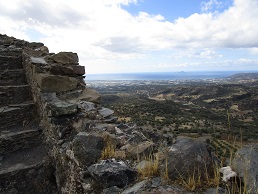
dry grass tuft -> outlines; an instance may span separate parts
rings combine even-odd
[[[113,145],[108,144],[103,150],[102,153],[101,158],[102,160],[110,158],[114,158],[115,156],[115,149]]]
[[[187,177],[183,177],[180,173],[179,176],[178,180],[176,180],[176,184],[177,183],[181,185],[185,188],[191,191],[195,191],[196,189],[201,187],[202,186],[201,177],[199,173],[197,171],[197,174],[195,169],[191,175],[190,173]]]
[[[105,159],[114,158],[115,156],[115,151],[116,145],[113,138],[108,134],[104,134],[103,139],[104,137],[105,147],[102,151],[101,159],[103,160]]]
[[[148,178],[159,175],[159,159],[158,155],[154,156],[150,155],[146,157],[144,157],[145,162],[146,161],[147,161],[146,166],[145,164],[144,168],[139,168],[137,169],[139,176],[140,179],[143,179],[148,177]]]

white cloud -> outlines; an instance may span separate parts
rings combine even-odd
[[[252,70],[256,69],[257,72],[258,60],[252,59],[241,58],[239,59],[233,60],[233,59],[221,61],[215,61],[211,62],[199,63],[197,65],[198,68],[205,69],[205,70],[209,69],[217,71],[225,70],[231,70],[235,71],[242,70]]]
[[[208,48],[200,49],[196,49],[197,48],[193,49],[187,49],[181,50],[177,52],[174,53],[173,58],[177,58],[178,59],[187,57],[188,58],[192,59],[196,58],[203,59],[214,59],[223,57],[223,55],[222,54],[218,54],[215,50]]]
[[[200,55],[201,58],[212,59],[216,58],[220,58],[224,55],[218,54],[217,55],[216,51],[209,49],[203,49],[205,50],[201,52]]]
[[[222,6],[222,2],[221,2],[217,0],[211,0],[207,2],[203,1],[201,4],[201,9],[203,12],[207,12],[212,11],[215,7],[215,9],[220,7]]]
[[[249,51],[252,55],[258,55],[258,47],[254,47],[256,48],[250,48]]]
[[[258,0],[235,0],[232,6],[221,13],[210,12],[221,5],[221,1],[215,0],[211,0],[205,4],[202,4],[204,13],[196,13],[186,18],[179,18],[174,22],[166,21],[162,15],[152,15],[145,12],[141,12],[136,15],[132,15],[123,9],[121,5],[137,4],[138,0],[57,0],[43,0],[39,1],[23,0],[13,0],[7,3],[6,1],[0,0],[0,32],[20,38],[35,41],[35,34],[30,34],[30,28],[42,36],[38,41],[44,42],[49,48],[51,52],[57,52],[63,50],[78,52],[81,60],[85,63],[89,63],[98,65],[97,61],[102,61],[101,64],[112,64],[114,60],[125,60],[141,58],[150,51],[156,51],[171,49],[181,49],[188,50],[184,54],[190,58],[201,58],[212,59],[222,57],[222,54],[216,52],[216,48],[249,48],[258,47]]]

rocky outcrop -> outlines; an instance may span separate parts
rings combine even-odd
[[[79,132],[72,141],[71,152],[73,152],[73,158],[78,164],[79,165],[88,167],[89,166],[92,164],[93,164],[98,161],[101,157],[102,150],[104,149],[104,139],[100,135],[94,134],[89,134],[85,132]]]
[[[106,161],[102,161],[99,163],[92,165],[88,167],[88,170],[91,175],[97,182],[101,182],[102,186],[102,187],[106,188],[109,187],[116,186],[120,188],[123,188],[131,183],[136,179],[137,173],[135,170],[129,168],[123,161],[107,160]]]
[[[183,139],[178,139],[175,144],[170,147],[168,153],[167,157],[168,167],[168,175],[171,180],[175,180],[179,177],[186,179],[189,177],[194,176],[200,177],[201,180],[205,180],[206,177],[213,177],[213,161],[208,151],[205,143],[201,141],[187,138],[181,138]]]

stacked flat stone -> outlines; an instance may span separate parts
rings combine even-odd
[[[36,106],[33,100],[30,86],[27,81],[25,71],[23,68],[22,61],[23,49],[19,46],[14,45],[23,42],[17,41],[13,38],[1,35],[0,38],[0,118],[0,193],[56,193],[56,186],[53,180],[54,172],[52,165],[50,164],[46,149],[43,142],[43,137],[42,128],[39,126]]]

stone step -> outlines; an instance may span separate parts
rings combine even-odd
[[[25,102],[30,101],[32,100],[32,96],[31,92],[30,87],[29,85],[21,85],[17,86],[0,86],[0,100],[1,106],[5,106],[11,104],[17,104]]]
[[[13,70],[5,70],[1,72],[0,73],[0,81],[1,79],[0,84],[1,86],[14,85],[23,85],[27,84],[26,76],[24,70],[22,69],[17,69]]]
[[[10,56],[14,57],[17,56],[21,56],[23,52],[23,49],[22,48],[18,48],[11,45],[5,45],[7,46],[0,45],[0,56]]]
[[[1,133],[0,138],[0,155],[5,155],[9,153],[15,152],[15,151],[33,147],[38,145],[42,143],[42,129],[38,126],[34,126],[35,129],[25,130],[20,130],[16,132],[11,132],[4,134],[6,133]]]
[[[20,56],[7,56],[1,55],[1,51],[0,54],[0,71],[5,70],[10,69],[8,70],[15,69],[21,69],[23,68],[22,63],[22,58],[21,54]]]
[[[16,104],[0,107],[0,119],[1,117],[0,124],[0,131],[4,131],[12,128],[17,126],[24,127],[35,121],[37,117],[37,113],[35,104],[32,102],[25,102],[27,103]]]
[[[19,193],[34,194],[57,193],[54,172],[54,168],[50,164],[45,147],[42,145],[24,150],[12,153],[6,156],[0,158],[0,193]]]

